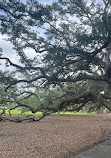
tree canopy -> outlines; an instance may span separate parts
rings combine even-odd
[[[1,74],[0,79],[1,85],[1,91],[8,95],[11,90],[17,91],[12,96],[7,99],[7,102],[14,102],[16,106],[14,108],[19,106],[28,108],[30,110],[34,113],[40,110],[44,112],[45,107],[45,112],[44,116],[51,113],[61,111],[70,106],[75,105],[75,110],[79,110],[89,102],[97,102],[107,108],[111,111],[111,0],[62,0],[54,1],[49,5],[40,4],[37,0],[28,0],[24,2],[21,0],[2,0],[0,3],[0,33],[6,37],[6,40],[10,41],[17,56],[18,63],[13,63],[9,57],[11,52],[10,51],[8,57],[4,56],[4,52],[1,47],[0,61],[5,61],[6,67],[9,71],[1,70]],[[49,98],[47,104],[41,103],[42,95],[36,95],[46,87],[53,89],[56,87],[56,93]],[[24,103],[23,98],[27,99],[32,95],[36,96],[39,103],[39,107],[33,107]],[[30,57],[26,50],[29,50],[33,55]],[[57,100],[57,105],[53,105],[53,100]],[[59,96],[57,91],[60,91]]]

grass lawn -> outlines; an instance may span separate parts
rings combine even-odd
[[[90,113],[84,112],[64,112],[66,113],[62,112],[59,114],[70,115],[92,115],[96,113],[94,112]]]
[[[15,109],[10,111],[11,115],[21,115],[21,110]],[[42,115],[42,112],[38,112],[34,114],[30,111],[26,111],[28,112],[22,113],[22,115],[26,114],[24,115]],[[7,112],[4,114],[9,115],[9,110],[4,111]],[[0,110],[0,114],[2,111],[4,110]]]
[[[94,113],[93,111],[93,113],[79,112],[60,112],[61,115],[93,115]],[[20,110],[14,109],[16,110],[12,110],[10,111],[11,115],[20,115],[21,114],[21,110]],[[28,111],[23,114],[22,115],[24,115],[24,114],[27,115],[40,115],[38,116],[42,115],[42,112],[37,112],[34,114],[30,111]],[[6,115],[9,115],[9,110],[6,110]],[[3,110],[0,110],[0,112],[1,114]],[[57,113],[53,114],[51,115],[56,115]]]

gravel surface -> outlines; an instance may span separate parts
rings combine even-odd
[[[25,122],[21,123],[5,122],[0,122],[0,158],[72,158],[72,155],[74,155],[93,146],[98,143],[102,142],[105,138],[104,138],[103,134],[108,134],[108,131],[111,131],[111,115],[105,115],[97,114],[99,115],[85,116],[68,116],[64,115],[60,116],[50,116],[38,122]]]

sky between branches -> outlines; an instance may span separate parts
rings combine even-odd
[[[4,55],[2,56],[7,57],[10,59],[11,59],[12,62],[17,64],[18,63],[17,56],[14,50],[13,51],[13,47],[11,43],[7,41],[3,40],[7,38],[7,36],[2,36],[0,33],[0,47],[2,48],[4,53],[3,52]],[[37,54],[33,51],[35,50],[27,49],[25,51],[29,58],[32,57],[33,57]],[[38,0],[39,3],[46,5],[47,4],[52,4],[50,3],[55,2],[58,0]],[[6,67],[4,65],[5,61],[0,61],[1,64],[2,62],[1,68],[0,69],[4,69]],[[97,2],[98,3],[103,4],[102,0],[96,0]],[[24,3],[25,3],[26,0],[20,0]]]

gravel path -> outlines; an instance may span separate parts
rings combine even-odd
[[[26,122],[22,123],[4,122],[0,122],[0,158],[71,158],[73,154],[74,155],[93,146],[98,143],[104,140],[104,139],[103,135],[101,131],[101,127],[102,127],[103,133],[107,133],[109,129],[110,131],[111,129],[111,115],[103,115],[97,114],[99,115],[87,116],[51,116],[47,117],[39,122],[30,122],[32,123]]]

